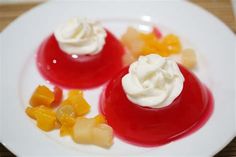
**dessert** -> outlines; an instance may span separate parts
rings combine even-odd
[[[102,27],[99,22],[78,18],[73,18],[68,21],[64,24],[60,26],[55,30],[54,34],[50,35],[41,45],[38,50],[37,55],[37,66],[41,74],[48,80],[52,83],[63,87],[70,88],[78,88],[82,89],[93,88],[99,86],[107,81],[117,72],[123,67],[122,59],[124,52],[123,46],[115,36],[110,32]]]
[[[169,59],[160,57],[159,55],[151,54],[152,55],[142,56],[128,67],[125,68],[110,81],[103,92],[100,99],[100,111],[106,118],[109,125],[113,128],[116,135],[128,142],[139,145],[146,146],[156,146],[165,144],[194,132],[204,124],[208,120],[213,108],[213,100],[210,92],[205,85],[200,82],[197,77],[182,66]]]
[[[196,67],[197,63],[197,57],[194,50],[184,48],[178,36],[174,34],[164,34],[155,26],[151,32],[143,32],[131,27],[123,34],[120,41],[110,32],[102,27],[100,23],[95,21],[79,18],[72,18],[64,24],[60,26],[42,43],[37,52],[37,66],[42,76],[52,83],[56,85],[52,91],[47,86],[38,86],[35,90],[30,99],[30,107],[27,107],[25,111],[27,115],[36,121],[38,128],[44,131],[60,130],[60,136],[70,136],[74,142],[84,144],[92,144],[107,148],[111,147],[113,143],[113,128],[116,135],[121,138],[130,143],[143,146],[157,146],[165,144],[185,136],[199,129],[209,118],[213,109],[213,99],[209,90],[198,80],[196,76],[185,68],[192,69]],[[86,114],[90,112],[91,108],[83,96],[83,92],[75,89],[85,89],[94,88],[107,82],[104,91],[102,92],[99,105],[101,114],[91,118],[87,118]],[[75,90],[69,90],[67,98],[63,100],[63,90],[58,87],[71,88]],[[171,59],[172,56],[177,56],[182,66]]]

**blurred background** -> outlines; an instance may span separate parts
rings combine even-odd
[[[236,34],[236,0],[189,0],[193,3],[205,9],[213,14],[221,20]],[[4,29],[4,28],[16,18],[21,15],[21,14],[42,3],[46,1],[47,0],[0,0],[0,34]],[[236,137],[232,142],[225,147],[222,151],[218,153],[215,157],[236,157]],[[14,156],[11,152],[6,149],[1,143],[0,146],[0,157],[7,157]]]
[[[236,0],[188,0],[204,8],[222,20],[225,24],[229,26],[234,33],[236,33],[236,26],[235,22],[236,16]],[[13,20],[24,12],[30,9],[35,6],[39,5],[39,4],[48,1],[46,0],[0,0],[0,32]],[[174,2],[179,0],[168,0]],[[158,0],[156,1],[160,1],[162,0]]]
[[[27,2],[41,2],[44,0],[0,0],[1,3],[14,3]]]

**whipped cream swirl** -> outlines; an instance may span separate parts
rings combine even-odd
[[[151,107],[154,108],[159,108],[164,107],[169,105],[173,102],[175,98],[179,96],[183,88],[184,78],[176,62],[170,59],[161,57],[161,56],[153,54],[149,54],[151,55],[143,56],[139,57],[138,61],[131,64],[129,68],[129,73],[125,75],[122,79],[122,85],[128,99],[132,102],[138,105]]]
[[[54,32],[54,34],[58,43],[60,48],[66,53],[70,54],[83,55],[90,54],[88,55],[93,55],[99,53],[102,49],[105,43],[106,33],[106,32],[99,22],[93,21],[83,18],[73,18],[69,20],[64,24],[60,25]]]

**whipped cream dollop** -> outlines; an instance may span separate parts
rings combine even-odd
[[[169,105],[173,102],[175,98],[179,96],[183,88],[184,78],[176,62],[170,59],[161,57],[161,56],[155,54],[151,54],[146,56],[140,56],[138,60],[130,65],[128,74],[124,75],[122,79],[122,85],[128,99],[132,102],[138,105],[151,107],[154,108],[159,108],[164,107]]]
[[[105,29],[103,28],[99,22],[86,19],[87,18],[73,18],[69,20],[64,24],[60,25],[54,32],[54,34],[59,45],[59,46],[64,52],[69,54],[84,55],[88,54],[91,55],[99,53],[102,49],[105,43],[106,33]]]

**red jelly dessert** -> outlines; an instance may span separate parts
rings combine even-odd
[[[116,37],[106,30],[107,35],[106,36],[105,43],[102,50],[98,54],[92,55],[71,55],[63,52],[60,48],[56,39],[54,35],[52,35],[43,42],[40,47],[37,53],[37,66],[41,74],[48,80],[52,83],[61,86],[68,88],[79,88],[83,89],[88,88],[92,88],[100,85],[104,83],[110,79],[113,75],[123,67],[122,58],[124,51],[123,47]]]
[[[121,81],[122,77],[128,73],[128,68],[124,68],[118,75],[111,80],[102,94],[100,101],[100,110],[105,116],[109,125],[113,128],[116,135],[126,141],[137,145],[148,146],[157,146],[165,144],[194,132],[202,126],[209,118],[213,109],[213,99],[209,90],[198,80],[196,76],[180,65],[179,67],[185,79],[182,92],[170,105],[162,108],[157,108],[143,107],[135,104],[129,101],[123,89]]]

